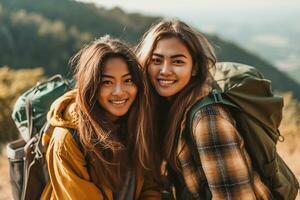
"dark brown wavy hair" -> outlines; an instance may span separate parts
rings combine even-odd
[[[96,163],[95,169],[100,180],[107,185],[114,191],[117,191],[121,182],[120,166],[124,167],[124,157],[129,159],[125,159],[125,165],[130,165],[135,171],[137,175],[141,175],[146,169],[150,169],[153,163],[152,156],[153,133],[152,126],[151,110],[148,101],[148,87],[141,67],[137,61],[136,57],[129,47],[122,42],[108,36],[104,36],[83,47],[69,62],[75,67],[75,73],[76,87],[78,91],[76,102],[79,116],[78,127],[78,133],[86,154],[92,163]],[[134,83],[138,90],[137,96],[126,115],[118,122],[121,128],[116,131],[116,125],[109,121],[105,114],[105,112],[98,102],[98,93],[101,89],[100,85],[103,68],[107,60],[116,57],[124,60],[127,64]],[[119,155],[126,148],[126,155]]]
[[[168,109],[167,115],[165,115],[166,120],[166,133],[163,144],[164,148],[163,152],[166,159],[173,169],[178,170],[177,159],[177,151],[178,137],[185,128],[186,116],[189,109],[209,88],[204,86],[209,85],[209,80],[211,76],[209,71],[214,68],[216,61],[216,57],[212,47],[205,36],[182,21],[176,20],[163,20],[153,25],[143,36],[136,48],[136,54],[145,72],[150,64],[151,57],[157,43],[162,39],[175,37],[180,39],[188,49],[193,61],[193,71],[196,71],[196,74],[193,74],[188,84],[178,93]],[[156,103],[156,110],[159,110],[161,105]],[[158,95],[152,87],[156,96]],[[159,100],[159,97],[155,98]],[[157,115],[161,115],[158,112]]]

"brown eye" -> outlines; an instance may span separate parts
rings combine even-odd
[[[151,63],[156,65],[161,63],[161,59],[157,58],[152,58],[151,61]]]
[[[101,85],[108,86],[112,84],[112,81],[106,80],[105,80],[101,82]]]
[[[181,65],[186,63],[185,62],[181,60],[174,60],[173,63],[177,65]]]
[[[129,78],[125,80],[125,83],[133,83],[133,82],[132,78]]]

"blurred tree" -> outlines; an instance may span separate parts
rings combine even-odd
[[[18,136],[18,132],[14,123],[11,117],[11,113],[15,102],[20,95],[25,91],[34,85],[40,80],[44,78],[44,72],[42,68],[28,69],[13,70],[6,66],[0,68],[0,143],[6,142],[10,140],[16,139]]]
[[[81,32],[74,26],[68,28],[62,20],[50,20],[37,13],[29,13],[25,10],[22,9],[14,12],[5,12],[5,9],[1,9],[4,17],[0,19],[0,65],[6,65],[13,66],[16,68],[30,68],[33,66],[43,66],[46,74],[50,75],[58,73],[67,74],[71,71],[68,67],[68,60],[81,46],[84,43],[91,40],[91,35],[85,32]]]
[[[13,66],[15,68],[29,68],[33,66],[42,66],[48,76],[58,73],[71,75],[71,69],[67,67],[69,58],[80,48],[82,44],[105,34],[109,34],[129,42],[134,45],[146,29],[155,21],[162,18],[158,17],[151,17],[136,13],[127,13],[118,7],[110,9],[106,9],[91,3],[85,3],[73,0],[0,0],[1,7],[0,12],[0,66],[5,65]],[[239,62],[254,66],[264,74],[266,78],[271,80],[274,88],[281,91],[293,91],[296,98],[300,99],[300,95],[299,84],[280,71],[275,68],[269,63],[254,54],[243,49],[231,42],[225,41],[217,36],[213,35],[207,35],[210,41],[216,49],[216,51],[219,61],[224,61]]]

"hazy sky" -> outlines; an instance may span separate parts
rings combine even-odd
[[[300,1],[298,0],[250,0],[224,0],[220,1],[214,0],[143,0],[84,0],[81,1],[87,1],[96,2],[102,5],[109,7],[120,6],[128,10],[137,10],[135,11],[141,10],[153,13],[171,9],[179,10],[183,8],[189,8],[195,10],[205,10],[211,8],[218,9],[216,10],[224,9],[224,7],[232,9],[242,9],[244,8],[249,9],[253,8],[262,9],[290,8],[295,8],[297,5],[299,10]],[[151,10],[148,9],[151,8]]]
[[[138,12],[142,14],[166,17],[174,18],[178,18],[182,20],[204,32],[211,33],[216,33],[224,38],[237,42],[246,49],[250,49],[275,63],[279,63],[278,66],[286,67],[288,62],[290,67],[299,66],[300,60],[300,50],[299,46],[300,36],[300,0],[77,0],[85,2],[93,2],[106,8],[111,8],[117,6],[128,12]]]
[[[190,13],[196,13],[200,14],[202,12],[206,13],[206,14],[214,12],[223,12],[259,10],[268,12],[269,11],[280,11],[284,12],[289,11],[300,11],[300,0],[220,0],[222,1],[216,0],[80,0],[85,1],[100,3],[99,4],[109,8],[116,6],[119,6],[123,8],[128,11],[137,11],[150,14],[179,15]]]
[[[298,23],[300,16],[300,0],[79,0],[86,2],[94,2],[107,8],[111,8],[115,6],[118,6],[127,11],[132,12],[138,12],[151,15],[158,15],[166,17],[176,17],[198,26],[201,25],[222,22],[226,22],[230,19],[230,23],[238,23],[253,22],[257,23],[257,21],[266,22],[282,23]]]

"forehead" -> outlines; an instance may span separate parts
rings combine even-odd
[[[128,66],[126,62],[121,58],[109,58],[105,63],[103,67],[102,75],[103,73],[103,75],[118,76],[118,75],[121,76],[125,74],[128,74],[129,72]]]
[[[187,56],[191,55],[190,54],[187,47],[186,46],[179,38],[175,37],[168,37],[170,38],[165,38],[161,39],[157,42],[155,47],[152,53],[159,54],[166,56],[169,56],[177,54],[182,54]]]

